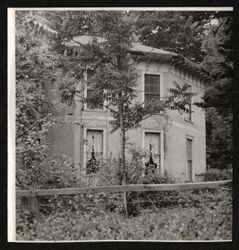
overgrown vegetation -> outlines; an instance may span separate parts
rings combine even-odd
[[[88,195],[83,198],[84,202],[76,197],[68,197],[68,206],[64,205],[64,210],[61,206],[53,208],[51,214],[42,214],[40,218],[35,218],[23,213],[22,211],[17,213],[17,239],[22,240],[118,240],[204,240],[231,240],[232,225],[232,205],[230,192],[222,189],[212,192],[213,191],[183,192],[169,198],[168,193],[163,193],[157,198],[162,201],[153,206],[149,201],[147,207],[140,203],[140,199],[136,199],[132,201],[142,208],[136,216],[131,215],[127,220],[120,211],[120,203],[112,209],[112,201],[116,195],[106,198],[100,202],[99,197],[105,195]],[[63,199],[59,197],[58,203]],[[118,196],[119,201],[122,198]],[[160,207],[159,204],[165,204]]]
[[[218,169],[211,169],[207,170],[204,174],[201,175],[204,177],[204,181],[215,181],[224,180],[228,180],[232,179],[232,173],[233,175],[232,169],[222,169],[224,170]]]
[[[19,199],[17,205],[17,238],[20,240],[108,240],[112,239],[135,240],[166,240],[215,239],[231,239],[232,207],[231,187],[222,187],[221,189],[215,190],[202,190],[151,192],[132,192],[128,193],[128,208],[129,218],[125,219],[122,194],[114,193],[112,194],[108,193],[73,195],[46,196],[39,199],[40,205],[40,214],[31,214],[21,205]],[[48,187],[65,187],[69,184],[80,186],[93,185],[114,185],[122,182],[116,178],[119,169],[117,161],[108,161],[103,162],[99,172],[83,183],[78,182],[74,184],[73,180],[68,181],[63,178],[53,178]],[[160,174],[149,172],[147,175],[141,176],[144,171],[142,160],[140,166],[139,161],[142,156],[141,152],[136,151],[133,148],[134,157],[130,165],[138,164],[138,168],[131,169],[129,183],[137,184],[138,183],[146,184],[151,183],[173,183],[174,180],[166,176],[160,176]],[[214,174],[208,173],[208,180],[218,180],[219,175],[217,170]]]

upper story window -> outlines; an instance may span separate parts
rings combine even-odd
[[[88,85],[86,91],[85,90],[86,100],[86,109],[103,109],[103,91],[102,94],[97,93],[97,92],[92,86]]]
[[[192,122],[192,98],[190,98],[189,103],[188,105],[187,103],[188,113],[187,111],[186,116],[185,120],[188,121]],[[188,92],[191,92],[192,91],[192,87],[191,86],[188,88]]]
[[[144,95],[145,106],[151,105],[156,100],[154,99],[160,98],[160,75],[149,74],[145,74],[145,97]]]
[[[87,90],[87,109],[103,109],[103,92],[102,95],[98,95],[94,89],[88,87]]]
[[[103,91],[100,92],[95,89],[93,85],[88,82],[88,77],[89,71],[86,71],[84,75],[84,78],[87,83],[87,85],[85,89],[84,90],[84,98],[86,98],[86,102],[84,106],[85,109],[103,109],[103,102],[104,104],[103,95]]]

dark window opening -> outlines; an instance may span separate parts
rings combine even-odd
[[[186,140],[186,152],[187,158],[186,175],[186,181],[191,182],[192,182],[193,178],[193,171],[192,173],[193,165],[192,150],[193,140],[188,138]]]
[[[88,88],[87,91],[87,101],[86,99],[87,105],[87,109],[103,109],[103,93],[100,94],[95,91],[94,89]]]
[[[160,99],[160,75],[145,74],[145,107],[150,106],[153,104],[155,100]]]

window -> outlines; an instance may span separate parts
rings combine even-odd
[[[91,87],[87,87],[87,94],[86,92],[87,98],[87,109],[103,109],[103,93],[101,94],[97,93],[97,91],[96,91],[92,88]]]
[[[186,138],[186,155],[187,159],[186,172],[186,181],[191,182],[193,179],[193,171],[192,173],[193,166],[192,149],[193,144],[193,140],[188,138]]]
[[[188,110],[188,112],[186,114],[186,121],[188,121],[192,122],[192,98],[190,98],[189,103],[187,106]],[[192,90],[191,85],[188,89],[188,92],[191,92]]]
[[[148,167],[149,168],[154,171],[156,168],[160,169],[161,155],[161,137],[160,133],[150,132],[145,132],[145,138],[144,147],[147,152],[146,157],[146,162],[145,164],[146,168],[146,172]]]
[[[87,141],[86,146],[86,172],[89,173],[93,173],[97,171],[99,167],[99,163],[103,156],[103,130],[95,130],[87,129],[86,138]]]
[[[160,75],[146,74],[145,75],[145,105],[146,107],[153,103],[154,100],[158,98],[160,98]]]

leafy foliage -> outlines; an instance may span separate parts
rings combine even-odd
[[[232,179],[232,169],[228,169],[227,168],[223,169],[209,169],[203,174],[201,175],[203,176],[205,181],[215,181],[224,180],[228,180]]]
[[[228,169],[232,168],[232,154],[233,150],[232,133],[232,114],[228,113],[227,115],[221,114],[214,108],[208,108],[206,114],[207,117],[206,130],[208,140],[207,143],[207,162],[208,168],[223,169]]]
[[[213,18],[214,14],[213,12],[181,12],[169,11],[165,12],[147,11],[145,12],[140,12],[137,21],[138,35],[140,40],[147,45],[158,48],[160,48],[180,54],[191,60],[200,63],[203,59],[206,53],[201,49],[204,36],[204,25],[208,22]]]
[[[173,208],[158,208],[157,211],[149,209],[143,209],[137,217],[131,217],[127,219],[120,214],[106,211],[99,205],[93,206],[89,209],[85,210],[80,209],[58,210],[49,215],[44,215],[41,219],[33,218],[26,221],[26,215],[18,214],[17,221],[17,239],[20,240],[111,240],[222,240],[231,240],[232,221],[231,212],[232,214],[231,197],[228,191],[220,191],[212,193],[208,192],[201,192],[198,196],[200,203],[196,202],[196,198],[194,198],[197,207],[192,206],[184,208],[177,207]],[[182,193],[181,198],[186,194]]]
[[[233,67],[232,34],[231,35],[232,18],[230,15],[220,17],[218,26],[212,27],[208,34],[203,46],[208,55],[204,59],[203,63],[212,73],[212,83],[207,90],[204,99],[205,103],[204,105],[207,109],[206,115],[207,119],[207,135],[208,149],[207,162],[209,167],[214,168],[230,168],[232,165],[232,121],[233,117],[232,110],[232,95],[233,91],[232,87]]]
[[[40,203],[40,218],[25,212],[17,201],[17,240],[92,240],[121,239],[127,240],[132,239],[154,240],[163,239],[231,239],[231,198],[228,187],[214,191],[206,190],[185,191],[183,192],[176,191],[154,192],[132,192],[128,194],[128,211],[131,218],[127,219],[123,216],[123,210],[122,195],[117,193],[114,194],[108,193],[72,195],[50,196],[39,199]],[[43,178],[43,188],[59,188],[73,186],[83,186],[92,185],[91,181],[77,179],[69,161],[64,156],[56,162],[53,157],[52,165],[48,164],[49,170],[45,169],[47,177]],[[134,147],[130,147],[130,151],[133,155],[131,163],[127,163],[128,178],[128,183],[173,183],[173,180],[166,176],[163,177],[155,173],[149,173],[143,177],[144,170],[142,162],[142,158],[143,152]],[[103,162],[99,170],[94,176],[94,181],[93,185],[112,185],[117,184],[117,173],[120,173],[119,164],[116,160],[112,159]],[[211,214],[209,221],[204,214]]]
[[[46,47],[39,49],[41,42],[25,36],[24,29],[20,22],[24,20],[25,16],[20,14],[19,13],[17,26],[16,70],[16,107],[17,105],[16,114],[16,148],[17,170],[17,186],[26,187],[26,183],[28,180],[24,177],[31,176],[36,179],[39,177],[37,174],[38,163],[44,160],[47,149],[47,145],[41,143],[50,124],[48,117],[51,115],[51,105],[47,100],[42,89],[42,83],[49,82],[51,79],[52,72],[47,69],[46,64],[50,62],[44,55],[46,55],[47,48]],[[40,80],[38,73],[43,76]]]
[[[29,36],[26,20],[33,16],[28,12],[17,12],[16,25],[16,107],[16,161],[17,165],[16,170],[16,182],[17,188],[26,189],[30,189],[44,187],[52,187],[48,182],[53,178],[64,178],[63,187],[67,180],[73,176],[73,173],[69,173],[71,170],[64,160],[56,166],[52,165],[52,158],[48,158],[48,152],[49,146],[46,140],[46,136],[49,128],[53,125],[53,117],[57,112],[61,112],[63,107],[59,105],[59,101],[50,96],[49,89],[58,84],[62,76],[58,61],[59,61],[58,54],[52,50],[52,44],[48,38],[33,36]],[[65,166],[58,168],[61,164]],[[55,161],[59,161],[56,156]],[[64,167],[66,171],[62,171]],[[41,28],[38,27],[40,32]]]
[[[77,176],[80,176],[77,170],[73,168],[73,165],[68,158],[64,155],[60,157],[54,155],[51,157],[45,156],[45,158],[37,161],[36,165],[30,165],[27,169],[23,169],[19,167],[17,169],[17,188],[25,190],[43,188],[49,189],[54,188],[63,188],[72,187],[77,185],[79,186],[81,182]]]

